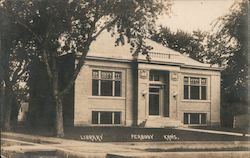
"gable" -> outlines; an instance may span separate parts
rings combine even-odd
[[[104,58],[113,59],[126,60],[130,61],[133,60],[132,54],[130,50],[131,47],[130,44],[126,43],[123,45],[115,46],[115,41],[117,37],[118,36],[115,36],[111,37],[111,34],[106,31],[105,31],[90,45],[90,50],[87,57],[89,58],[93,57]],[[165,64],[169,63],[170,64],[174,64],[191,67],[190,66],[209,68],[212,69],[218,69],[218,67],[214,68],[209,64],[205,64],[197,61],[176,51],[166,47],[160,44],[149,39],[148,39],[145,41],[147,45],[151,46],[153,49],[149,51],[150,61]],[[138,60],[146,62],[147,60],[145,55],[140,54],[138,58]]]

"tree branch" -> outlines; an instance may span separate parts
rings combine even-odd
[[[53,77],[53,75],[50,67],[48,58],[47,53],[45,50],[42,50],[43,56],[43,60],[46,66],[46,68],[49,78],[52,79]]]
[[[20,78],[23,74],[27,72],[28,68],[28,64],[26,64],[26,66],[22,69],[20,73],[18,73],[17,78]]]
[[[89,50],[89,48],[92,42],[97,36],[95,37],[93,37],[93,34],[96,28],[96,24],[99,19],[100,19],[98,10],[99,10],[98,6],[96,6],[96,9],[93,22],[91,24],[91,28],[89,32],[88,33],[88,38],[86,42],[85,46],[83,50],[78,63],[77,64],[72,77],[69,83],[68,84],[59,94],[61,96],[66,95],[64,94],[69,93],[70,89],[72,88],[79,73],[81,69],[85,62],[86,57]],[[101,33],[99,30],[98,36]],[[104,30],[103,28],[102,30]]]
[[[86,44],[81,56],[80,57],[79,62],[77,64],[72,77],[70,81],[66,87],[66,88],[62,90],[62,91],[58,94],[62,96],[63,95],[69,92],[69,91],[72,87],[73,86],[78,75],[81,69],[84,64],[85,58],[86,60],[87,52],[89,51],[89,47],[91,43],[94,40],[91,38],[90,37]]]
[[[115,19],[114,19],[103,27],[91,38],[96,39],[102,32],[103,31],[117,22],[118,18],[117,16]]]
[[[17,80],[25,73],[27,72],[28,68],[28,63],[25,63],[25,60],[24,63],[25,64],[20,64],[13,74],[12,76],[12,80],[10,81],[13,86]]]
[[[18,77],[18,73],[22,70],[22,64],[20,63],[17,68],[13,73],[12,78],[10,81],[11,85],[15,85],[13,84],[17,81]]]
[[[42,41],[40,37],[26,24],[20,20],[18,20],[18,16],[11,15],[7,13],[6,14],[3,8],[0,8],[0,12],[4,15],[11,18],[12,17],[14,17],[15,21],[14,19],[14,22],[22,26],[36,38],[41,45]],[[6,12],[8,12],[7,10]]]
[[[51,24],[50,23],[51,20],[48,20],[48,24],[47,31],[45,36],[45,40],[42,46],[42,50],[43,60],[45,63],[47,72],[50,80],[54,79],[53,78],[53,74],[49,63],[48,55],[45,48],[47,45],[48,40],[47,40],[49,37],[49,28]],[[54,53],[56,53],[55,51]]]

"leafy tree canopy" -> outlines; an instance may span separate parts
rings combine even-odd
[[[228,14],[220,18],[217,24],[215,25],[219,27],[219,31],[216,34],[218,38],[223,39],[228,43],[225,44],[231,44],[230,51],[230,56],[228,57],[227,66],[222,73],[224,93],[224,99],[226,102],[235,104],[234,107],[234,113],[242,113],[247,112],[248,100],[248,94],[247,90],[248,84],[248,71],[247,50],[248,44],[247,46],[248,38],[247,40],[248,33],[247,35],[248,29],[248,0],[243,0],[235,3],[231,8],[231,12]]]
[[[206,33],[199,30],[197,31],[193,31],[193,33],[188,33],[181,30],[177,30],[176,32],[172,32],[168,27],[165,27],[161,26],[159,30],[159,31],[153,33],[151,38],[155,41],[161,43],[165,46],[177,51],[183,54],[187,55],[192,58],[199,61],[204,62],[204,46],[203,44],[205,36],[206,38]]]
[[[111,34],[118,33],[119,37],[116,41],[116,45],[123,44],[127,42],[131,44],[131,52],[137,55],[138,53],[147,54],[149,47],[145,44],[144,39],[148,37],[150,30],[154,30],[155,26],[155,22],[159,14],[163,12],[168,12],[171,5],[169,1],[156,0],[152,1],[144,0],[4,0],[0,2],[0,12],[2,16],[8,19],[18,27],[25,30],[24,36],[27,37],[31,49],[35,50],[37,56],[41,61],[45,63],[48,76],[51,84],[53,95],[56,105],[56,127],[58,136],[63,136],[62,102],[64,96],[71,89],[78,74],[83,65],[91,44],[104,30],[109,30]],[[58,80],[58,74],[59,70],[57,60],[62,55],[69,54],[69,53],[78,58],[72,79],[69,83],[63,90],[59,89]]]

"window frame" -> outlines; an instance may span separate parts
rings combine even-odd
[[[111,125],[118,126],[122,125],[122,112],[120,111],[92,111],[91,114],[91,124],[94,125]],[[111,118],[107,118],[107,119],[111,119],[111,123],[110,124],[108,123],[102,123],[101,120],[101,113],[111,113]],[[93,123],[93,114],[94,112],[97,113],[97,123]],[[116,119],[115,121],[116,115],[115,117],[116,113],[120,114],[119,115],[119,123],[116,123]]]
[[[205,112],[196,112],[198,113],[194,112],[190,112],[192,113],[188,112],[186,113],[185,111],[183,114],[183,123],[184,125],[188,125],[192,126],[199,125],[200,126],[207,125],[207,120],[208,122],[207,117],[207,113]],[[198,119],[199,123],[198,124],[196,123],[191,123],[191,115],[194,114],[198,114],[199,120]],[[205,117],[205,123],[203,123],[202,119],[203,121],[202,115],[205,115],[204,119]],[[185,114],[187,114],[187,119],[188,117],[187,123],[184,122],[186,122],[185,119]]]
[[[160,82],[161,81],[160,74],[159,73],[151,72],[150,71],[149,77],[149,81],[152,82]]]
[[[122,97],[122,72],[120,71],[109,70],[97,69],[92,69],[92,96],[97,97]],[[101,89],[102,85],[102,81],[111,81],[112,83],[111,90],[111,92],[112,90],[111,95],[102,95],[102,91]],[[112,79],[103,79],[102,76],[102,72],[108,72],[112,73]],[[97,95],[94,95],[93,86],[93,81],[96,80],[98,82],[97,87]],[[119,87],[119,91],[117,96],[116,94],[116,83],[118,82],[120,83]],[[97,78],[96,77],[95,79],[93,74],[95,70],[98,73]],[[120,79],[117,79],[116,77],[116,73],[120,74]]]
[[[186,100],[201,101],[205,101],[209,100],[208,97],[208,78],[206,77],[189,76],[188,76],[184,76],[183,79],[183,99]],[[199,87],[199,96],[197,99],[190,96],[192,96],[191,92],[192,93],[191,89],[192,85],[194,87]],[[191,83],[191,78],[198,79],[199,79],[199,83],[197,84]],[[204,95],[203,97],[203,87],[205,87],[205,99],[203,99]],[[187,86],[187,99],[185,96],[185,89],[186,87],[184,86]],[[205,80],[205,84],[201,82],[203,81],[201,80]],[[185,82],[185,78],[187,78],[187,83]]]

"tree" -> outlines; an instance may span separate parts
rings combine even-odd
[[[183,54],[185,54],[194,59],[202,62],[206,62],[204,60],[204,44],[203,46],[204,39],[207,35],[208,34],[199,30],[197,31],[193,31],[193,33],[188,33],[181,30],[177,30],[176,32],[171,32],[171,30],[167,27],[163,27],[161,26],[159,31],[155,33],[152,33],[152,37],[151,38],[155,41],[160,43],[167,47],[177,51]]]
[[[222,104],[223,111],[225,111],[231,115],[234,115],[248,112],[248,94],[247,90],[248,84],[248,73],[247,50],[248,44],[247,46],[248,37],[247,39],[248,23],[248,2],[245,0],[241,0],[243,1],[238,1],[232,5],[230,13],[224,16],[219,18],[215,26],[219,30],[216,34],[216,38],[221,40],[224,44],[224,46],[230,46],[225,49],[228,53],[227,65],[222,73],[222,88],[223,88],[222,92],[223,100],[224,104]],[[232,122],[229,123],[232,125]]]
[[[151,1],[143,0],[109,0],[105,1],[97,0],[57,0],[53,1],[45,0],[40,1],[34,0],[21,1],[17,0],[7,0],[2,3],[2,6],[0,12],[6,16],[14,20],[21,27],[25,28],[29,33],[31,43],[33,43],[39,55],[41,60],[45,63],[51,86],[52,93],[56,104],[56,132],[57,136],[64,136],[63,126],[62,103],[63,97],[71,89],[78,74],[83,65],[91,44],[101,33],[102,31],[107,30],[111,32],[111,34],[118,33],[119,37],[116,41],[117,45],[122,44],[126,41],[131,44],[131,51],[136,54],[141,53],[146,54],[149,47],[145,44],[144,40],[148,35],[148,30],[152,30],[158,14],[165,10],[167,11],[170,6],[169,2],[162,3],[160,0]],[[71,80],[64,89],[60,89],[58,85],[58,65],[57,60],[60,56],[69,53],[73,54],[78,61]]]
[[[27,33],[25,29],[19,27],[9,19],[0,14],[0,38],[1,36],[0,43],[1,41],[0,48],[0,62],[1,76],[1,80],[2,86],[1,84],[2,93],[1,114],[2,118],[1,119],[1,123],[2,127],[6,130],[11,130],[11,111],[16,108],[18,109],[16,102],[17,98],[17,92],[15,87],[17,87],[19,82],[25,82],[27,79],[27,71],[29,60],[27,51],[30,51],[29,43],[27,43],[28,36],[24,36]]]

